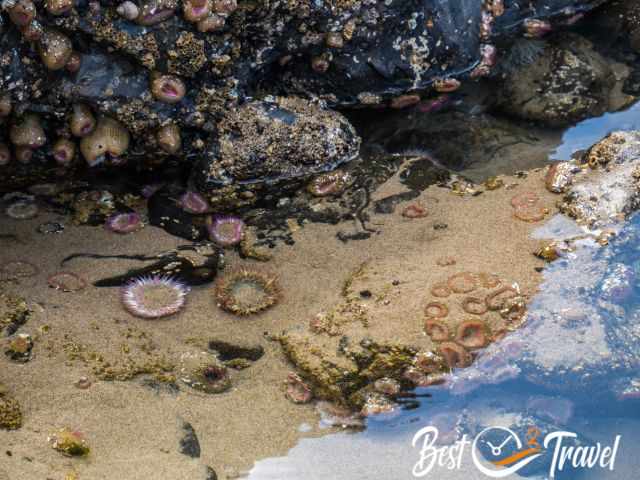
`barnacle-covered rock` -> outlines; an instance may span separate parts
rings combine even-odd
[[[595,145],[585,154],[584,161],[593,168],[582,171],[574,180],[574,184],[568,192],[560,207],[562,211],[575,218],[581,223],[594,228],[601,228],[618,222],[640,207],[640,132],[614,132]]]
[[[292,185],[309,179],[314,174],[331,170],[357,156],[359,150],[360,140],[353,128],[343,116],[327,109],[322,104],[293,97],[287,98],[280,97],[249,103],[229,112],[218,125],[218,140],[205,158],[193,168],[193,180],[200,190],[208,194],[212,207],[221,208],[253,203],[259,195],[272,192],[283,184]]]
[[[609,109],[611,85],[615,84],[614,75],[606,59],[594,50],[592,43],[577,35],[567,35],[559,40],[536,46],[535,41],[522,42],[516,45],[511,53],[512,57],[519,56],[529,56],[529,61],[518,67],[516,58],[512,58],[509,65],[505,66],[506,74],[501,87],[496,93],[497,104],[501,110],[523,119],[538,121],[546,125],[561,126],[573,123],[589,117],[601,115]],[[520,53],[516,50],[526,51]]]

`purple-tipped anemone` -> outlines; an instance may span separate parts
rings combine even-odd
[[[169,316],[177,313],[185,306],[186,296],[189,292],[189,287],[172,277],[155,275],[137,278],[126,284],[122,290],[122,300],[124,308],[130,313],[135,316],[148,319],[154,319]]]
[[[221,246],[224,247],[232,246],[237,244],[243,239],[244,228],[245,224],[240,218],[232,216],[216,216],[208,219],[207,224],[208,232],[211,239]]]
[[[182,209],[189,213],[196,214],[200,214],[204,213],[209,210],[209,205],[207,201],[203,196],[198,193],[191,191],[187,191],[180,197],[179,202]]]
[[[140,215],[134,211],[130,213],[116,213],[107,218],[105,225],[105,228],[113,232],[121,234],[126,234],[134,232],[142,227],[142,219]]]

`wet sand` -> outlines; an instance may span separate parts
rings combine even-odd
[[[19,331],[35,337],[32,361],[19,365],[1,355],[0,380],[23,407],[24,426],[18,431],[0,431],[3,449],[0,478],[62,478],[75,471],[80,479],[206,478],[205,465],[212,467],[222,479],[249,470],[256,460],[285,454],[303,436],[322,435],[313,405],[294,405],[284,397],[284,378],[292,369],[278,345],[264,334],[308,335],[309,320],[340,303],[344,282],[365,263],[368,272],[353,283],[353,289],[384,293],[384,301],[370,301],[368,329],[359,324],[346,324],[344,334],[355,339],[365,336],[429,348],[430,341],[422,329],[428,286],[460,271],[490,272],[519,285],[526,294],[533,293],[542,277],[534,269],[545,263],[531,254],[540,244],[529,235],[539,224],[514,219],[510,199],[526,189],[537,192],[542,202],[553,214],[558,197],[545,191],[541,170],[522,178],[504,177],[507,187],[473,196],[459,196],[444,188],[430,186],[418,199],[398,205],[394,214],[372,214],[370,226],[379,231],[366,240],[341,243],[335,234],[349,225],[308,224],[294,232],[295,246],[277,245],[272,260],[265,264],[240,259],[233,251],[226,255],[228,267],[262,268],[277,274],[284,294],[281,303],[260,315],[242,318],[223,312],[216,305],[211,286],[195,287],[189,296],[186,310],[174,317],[152,321],[132,317],[122,309],[118,289],[88,287],[78,292],[62,292],[46,287],[47,276],[59,270],[71,270],[90,282],[140,266],[137,261],[77,259],[60,268],[59,262],[71,253],[130,254],[163,252],[185,243],[152,226],[123,237],[96,227],[75,227],[65,218],[44,211],[34,220],[17,221],[2,217],[2,233],[15,234],[19,241],[1,239],[0,262],[25,259],[39,266],[40,274],[2,287],[25,297],[34,314]],[[211,339],[262,345],[266,354],[245,370],[231,372],[232,390],[212,396],[195,391],[178,381],[179,393],[158,381],[156,389],[143,385],[142,375],[127,381],[105,381],[95,377],[91,351],[113,365],[123,365],[128,357],[139,363],[162,357],[175,360],[182,352],[203,350]],[[83,432],[92,450],[87,459],[68,459],[48,446],[47,436],[65,425]],[[178,452],[182,421],[192,424],[201,445],[201,458],[190,458]],[[399,214],[405,205],[419,201],[430,211],[426,218],[408,219]],[[44,221],[61,221],[67,227],[61,235],[41,235],[35,229]],[[375,192],[375,200],[404,190],[395,177]],[[86,374],[94,383],[86,391],[74,387],[74,382]],[[455,265],[437,266],[442,256],[455,258]],[[323,337],[330,352],[338,337]],[[301,423],[311,426],[308,432],[300,433]]]

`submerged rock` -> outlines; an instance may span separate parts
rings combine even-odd
[[[234,110],[229,111],[219,126],[217,143],[193,169],[193,181],[200,190],[207,193],[211,205],[215,208],[234,207],[255,203],[259,194],[277,193],[283,184],[290,185],[306,181],[314,174],[331,170],[357,156],[359,150],[360,140],[353,128],[343,116],[327,109],[321,104],[297,98],[272,98],[264,101],[248,103]]]
[[[547,44],[541,43],[536,44],[535,40],[524,41],[515,44],[510,56],[530,56],[529,60],[519,67],[512,67],[516,60],[510,59],[511,65],[505,66],[505,75],[500,87],[496,93],[497,105],[504,112],[526,120],[533,120],[552,126],[562,126],[571,124],[589,117],[601,115],[609,109],[612,87],[616,82],[613,72],[607,60],[594,50],[593,45],[583,37],[576,35],[566,35]]]
[[[619,222],[640,207],[640,132],[614,132],[589,149],[582,161],[590,166],[574,177],[573,186],[568,192],[560,209],[581,223],[593,228],[602,228]]]

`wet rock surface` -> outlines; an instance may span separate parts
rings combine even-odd
[[[566,35],[546,44],[530,40],[517,42],[508,55],[515,57],[528,57],[525,64],[518,68],[514,66],[516,59],[509,59],[512,69],[506,71],[502,83],[496,94],[498,108],[505,112],[523,119],[536,121],[553,126],[562,126],[574,123],[589,117],[598,116],[609,110],[611,88],[616,82],[610,65],[606,59],[595,51],[592,44],[584,38],[576,35]]]

